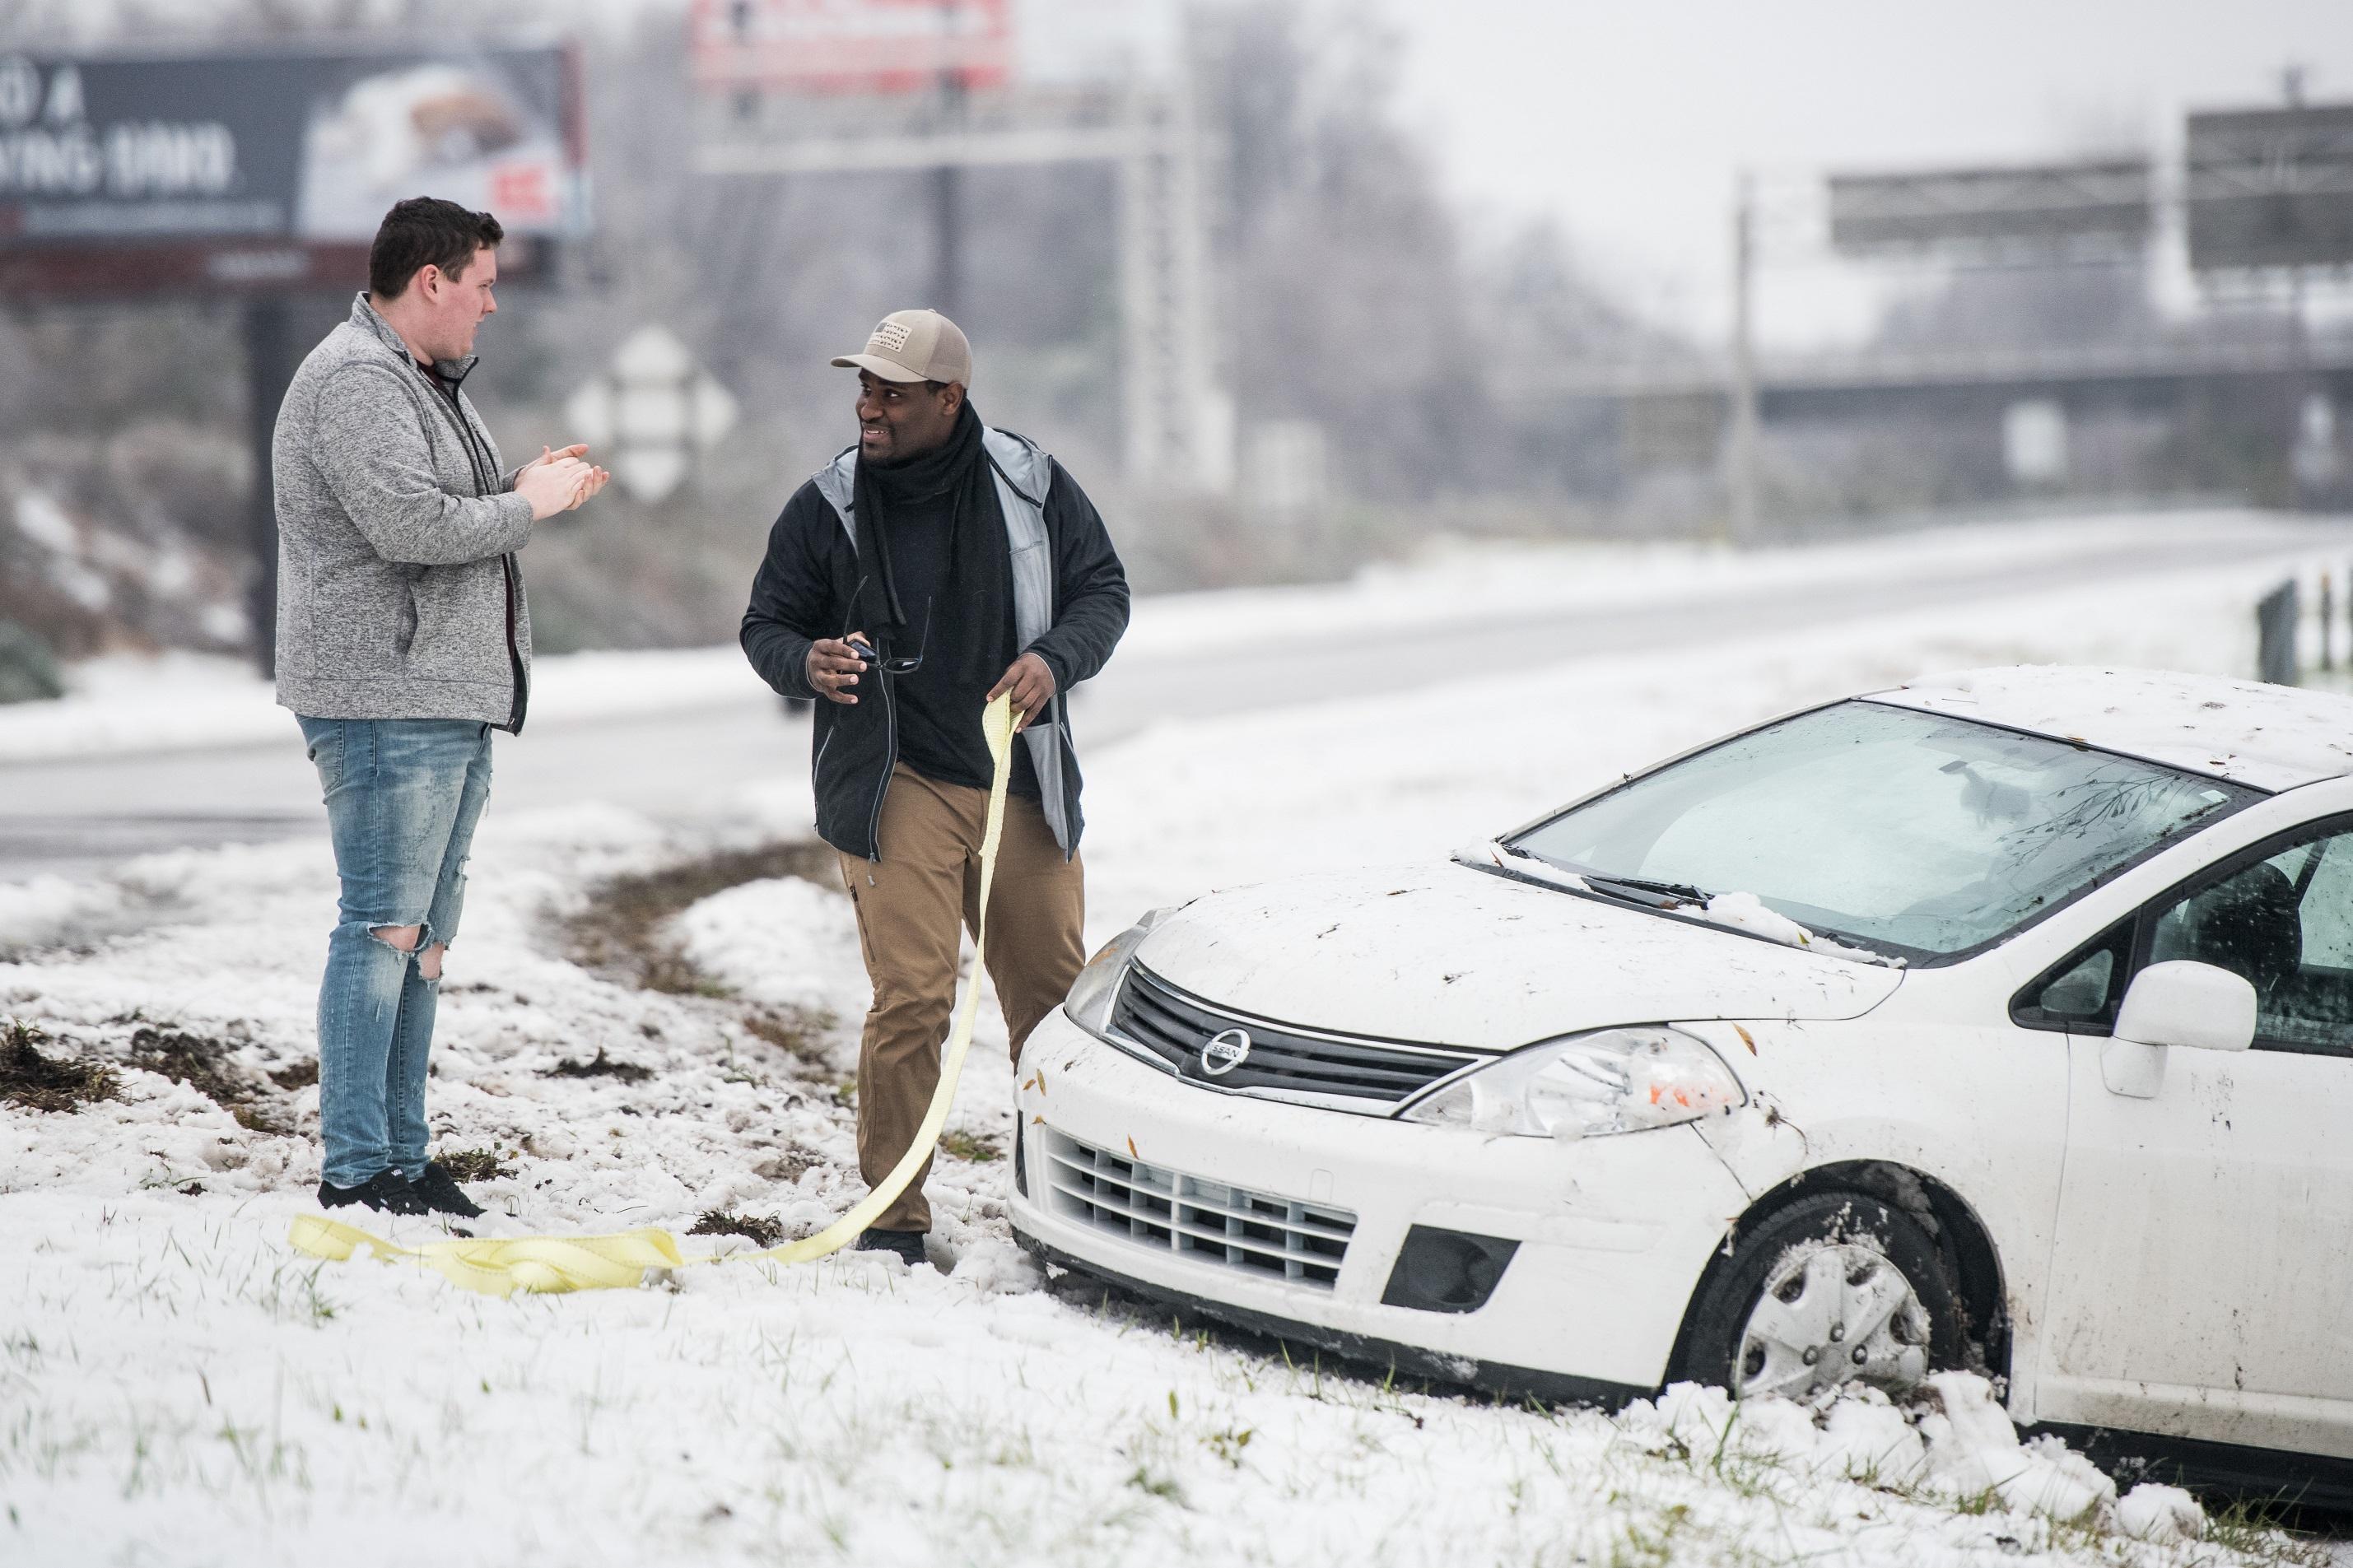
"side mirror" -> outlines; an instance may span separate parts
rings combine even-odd
[[[2190,961],[2172,961],[2148,965],[2134,977],[2122,1002],[2113,1037],[2102,1052],[2103,1081],[2113,1093],[2134,1098],[2153,1098],[2161,1087],[2168,1047],[2240,1052],[2253,1045],[2259,1006],[2253,986],[2243,977],[2215,965]]]

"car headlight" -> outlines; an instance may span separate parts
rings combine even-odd
[[[1107,1033],[1113,1004],[1135,951],[1145,938],[1181,905],[1148,910],[1138,921],[1109,941],[1091,957],[1073,983],[1065,999],[1064,1009],[1074,1024],[1099,1038]]]
[[[1606,1028],[1527,1047],[1462,1076],[1399,1111],[1400,1120],[1499,1134],[1524,1134],[1569,1139],[1668,1126],[1730,1110],[1745,1102],[1745,1093],[1734,1074],[1704,1042],[1685,1032],[1664,1025]]]

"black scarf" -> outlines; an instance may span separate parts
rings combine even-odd
[[[976,679],[985,691],[1014,657],[1009,546],[983,439],[983,424],[967,399],[947,440],[935,449],[897,464],[871,464],[860,454],[854,466],[853,501],[861,588],[858,616],[885,658],[923,651],[927,667],[937,658],[958,668],[938,671],[967,685]],[[938,505],[944,499],[951,510],[949,564],[940,596],[930,605],[901,602],[891,556],[891,516],[895,510]]]

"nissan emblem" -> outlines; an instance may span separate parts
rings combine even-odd
[[[1211,1076],[1221,1076],[1238,1067],[1248,1058],[1251,1046],[1250,1037],[1245,1030],[1238,1027],[1224,1030],[1212,1037],[1203,1047],[1201,1052],[1202,1071]]]

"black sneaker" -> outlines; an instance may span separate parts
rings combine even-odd
[[[921,1231],[870,1228],[860,1236],[854,1245],[854,1249],[887,1252],[897,1256],[912,1267],[927,1263],[924,1248],[925,1233]]]
[[[465,1218],[479,1217],[485,1211],[473,1202],[459,1184],[449,1170],[438,1161],[428,1161],[424,1170],[413,1182],[412,1189],[430,1211]]]
[[[426,1200],[396,1170],[387,1169],[353,1188],[340,1188],[322,1181],[316,1192],[322,1207],[335,1208],[355,1204],[387,1214],[408,1215],[423,1215],[431,1212]]]

